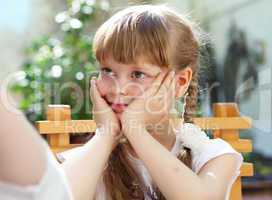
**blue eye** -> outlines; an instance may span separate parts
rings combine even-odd
[[[138,71],[136,71],[132,73],[133,78],[140,79],[144,79],[146,75],[145,73]]]

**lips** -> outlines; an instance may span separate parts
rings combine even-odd
[[[118,104],[113,103],[110,105],[113,110],[117,113],[120,113],[124,111],[128,105],[129,104],[124,104],[116,103]]]
[[[109,101],[106,99],[106,100],[109,105],[113,110],[113,111],[117,113],[121,113],[125,110],[128,105],[129,104],[119,103],[113,103]]]

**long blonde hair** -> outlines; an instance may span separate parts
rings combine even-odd
[[[196,110],[198,89],[198,69],[200,44],[198,30],[197,26],[184,16],[164,5],[141,5],[137,6],[132,6],[118,12],[105,22],[96,32],[93,43],[93,50],[98,61],[102,62],[110,56],[116,61],[125,64],[136,64],[140,60],[163,67],[173,68],[181,70],[188,66],[192,68],[193,76],[187,91],[185,101],[185,110],[182,116],[185,122],[191,122]],[[135,183],[140,181],[126,158],[124,148],[124,144],[119,143],[109,158],[109,164],[103,175],[105,185],[110,198],[114,200],[144,199],[143,190],[139,187],[135,187]],[[186,149],[185,151],[181,151],[178,157],[181,161],[191,168],[191,161],[190,150]],[[157,191],[158,199],[165,199],[161,193]]]

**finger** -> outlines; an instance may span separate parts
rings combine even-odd
[[[168,102],[167,102],[169,110],[169,114],[174,114],[175,117],[177,113],[176,107],[175,109],[176,93],[176,89],[175,91],[176,83],[175,78],[173,78],[171,82],[170,87],[168,90],[167,98]]]
[[[175,95],[175,89],[176,83],[175,79],[176,81],[175,76],[175,72],[174,74],[170,84],[168,88],[168,90],[170,94],[171,95]]]
[[[159,100],[162,105],[163,103],[163,110],[168,109],[166,110],[170,109],[171,105],[173,104],[174,96],[174,90],[173,92],[175,85],[175,71],[171,70],[173,71],[168,72],[168,73],[165,78],[159,89],[155,95],[154,96],[155,98]]]
[[[94,89],[95,85],[95,81],[93,77],[92,78],[90,81],[90,93],[91,101],[94,102],[95,102],[95,87]]]
[[[176,71],[172,70],[166,75],[166,77],[162,83],[158,91],[157,90],[157,94],[165,93],[166,92],[170,89],[172,81],[175,77],[175,72]]]
[[[152,96],[156,94],[160,87],[166,74],[166,72],[160,72],[155,79],[151,85],[151,87],[145,92],[147,96]]]
[[[99,91],[98,90],[96,83],[96,78],[94,77],[93,76],[91,80],[91,84],[90,93],[92,102],[98,103],[102,101],[100,100],[104,101],[104,100],[101,96]]]
[[[175,76],[171,81],[168,91],[168,97],[169,101],[173,101],[175,98],[175,86],[176,82],[175,81]]]
[[[174,85],[172,85],[173,83],[174,81],[175,83],[175,72],[173,69],[169,74],[169,76],[167,76],[167,80],[165,82],[166,87],[169,89],[172,88],[170,87]]]
[[[101,94],[98,89],[97,85],[97,81],[95,77],[91,79],[91,97],[93,104],[93,106],[97,108],[101,114],[102,113],[112,111],[112,110],[104,99],[105,98],[102,98]]]

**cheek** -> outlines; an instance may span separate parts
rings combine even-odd
[[[144,85],[146,91],[148,89],[152,86],[153,80],[154,82],[155,78],[151,78],[147,80]]]
[[[133,94],[131,95],[136,96],[140,96],[150,87],[152,83],[152,79],[147,79],[149,80],[146,80],[140,83],[134,85],[130,88],[130,92],[131,90]]]
[[[129,90],[129,96],[134,97],[140,96],[143,92],[144,86],[140,84],[134,84],[128,87],[130,88],[126,89]]]

